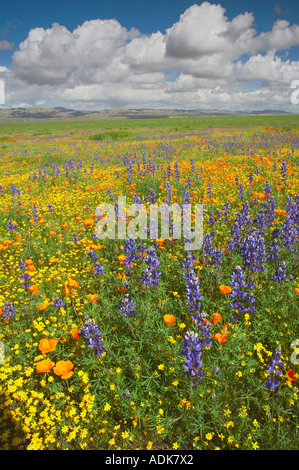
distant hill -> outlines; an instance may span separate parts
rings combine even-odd
[[[285,115],[290,113],[277,110],[260,110],[244,112],[245,111],[233,111],[203,110],[199,109],[193,110],[169,109],[161,109],[157,110],[147,109],[111,109],[100,111],[84,111],[69,109],[61,107],[50,108],[52,109],[42,108],[16,108],[0,109],[0,123],[29,122],[52,121],[92,120],[113,119],[139,119],[160,118],[183,117],[218,116],[227,116],[266,115]]]

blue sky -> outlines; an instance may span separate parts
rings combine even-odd
[[[167,40],[166,30],[180,22],[180,17],[187,11],[193,12],[186,16],[186,21],[199,11],[194,5],[200,6],[202,2],[182,0],[154,0],[148,1],[126,0],[79,0],[25,1],[13,0],[5,2],[1,0],[0,21],[0,67],[5,66],[12,82],[17,79],[25,81],[31,85],[49,86],[48,93],[55,82],[45,78],[45,65],[41,64],[43,77],[39,81],[29,77],[28,71],[22,70],[26,65],[25,52],[18,53],[20,43],[25,41],[29,59],[33,61],[33,69],[41,57],[33,57],[33,41],[28,38],[28,33],[36,28],[51,29],[54,22],[69,30],[70,34],[86,21],[116,19],[120,26],[128,31],[135,27],[143,39],[136,40],[128,35],[121,47],[132,41],[136,50],[139,41],[140,49],[146,45],[145,36],[149,36],[146,47],[159,39],[154,36],[158,31]],[[289,23],[281,23],[287,35],[290,31],[294,38],[284,47],[274,41],[275,55],[272,59],[276,68],[279,60],[294,62],[294,81],[296,76],[299,57],[299,42],[297,36],[297,31],[293,31],[293,26],[299,24],[299,2],[286,0],[282,1],[259,0],[247,1],[220,0],[219,2],[210,2],[203,15],[208,14],[207,10],[213,5],[225,8],[225,16],[229,24],[239,15],[252,12],[254,19],[248,30],[253,27],[256,35],[271,32],[276,21],[285,20]],[[176,93],[177,97],[179,88],[183,94],[194,85],[191,79],[199,81],[210,75],[214,78],[215,74],[208,68],[206,73],[201,76],[196,68],[195,57],[191,57],[193,61],[189,68],[185,63],[177,68],[169,61],[170,67],[157,64],[151,69],[146,61],[136,63],[130,62],[131,72],[136,74],[130,76],[124,90],[138,82],[141,73],[146,74],[149,83],[158,82],[159,78],[157,74],[164,74],[165,83],[175,83],[177,87],[170,90],[164,88],[163,93]],[[243,62],[259,54],[265,56],[270,52],[265,45],[263,49],[236,55],[232,58],[220,57],[217,49],[218,59],[228,65],[227,59],[234,63],[238,61]],[[74,75],[76,63],[65,75],[64,91],[70,88],[87,86],[87,81]],[[247,88],[243,78],[240,90],[252,90],[253,84],[258,83],[264,87],[270,77],[260,78],[255,73]],[[128,65],[128,55],[125,51],[119,63]],[[128,104],[117,98],[111,105],[129,106]],[[213,61],[216,56],[214,51],[206,53],[207,60]],[[179,49],[178,40],[184,41],[184,36],[177,35],[175,46]],[[56,79],[55,86],[59,85],[61,93],[62,78]],[[231,88],[231,80],[227,77],[227,94]],[[216,87],[224,87],[223,80],[218,80]],[[253,58],[248,63],[248,70],[252,71]],[[101,83],[108,79],[97,73]],[[88,99],[79,100],[81,108],[84,103],[88,104]],[[184,47],[177,55],[182,60],[184,52]],[[158,94],[152,105],[157,107],[159,99]],[[39,101],[49,103],[49,98],[43,99],[42,93]],[[11,87],[11,96],[19,96]],[[39,37],[40,44],[44,46],[44,37]],[[95,78],[89,86],[98,84]],[[53,65],[53,70],[60,67],[58,63]],[[271,36],[268,42],[272,47],[273,41]],[[144,106],[144,100],[140,100],[140,105]],[[197,59],[203,57],[198,52]],[[207,84],[201,83],[204,90]],[[187,38],[187,43],[192,39]],[[67,82],[72,75],[72,80]]]

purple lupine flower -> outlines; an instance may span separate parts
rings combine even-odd
[[[282,179],[285,183],[286,180],[287,174],[287,164],[285,158],[282,162],[280,170],[281,175]]]
[[[187,308],[190,312],[194,309],[199,311],[200,309],[200,302],[202,298],[200,291],[200,284],[198,279],[194,271],[193,270],[188,273],[187,281],[185,285],[186,293],[187,297],[186,302],[188,304]]]
[[[171,194],[172,188],[169,182],[167,180],[166,186],[165,186],[167,197],[166,195],[167,201],[168,202],[172,202],[172,192]]]
[[[175,176],[178,181],[180,178],[180,173],[178,163],[179,162],[175,161],[174,166],[175,172]]]
[[[244,185],[241,183],[239,186],[239,199],[242,200],[244,199]]]
[[[156,194],[154,190],[152,189],[151,188],[149,192],[150,202],[151,204],[155,204],[156,202]]]
[[[273,392],[277,396],[280,392],[278,388],[281,382],[274,379],[275,376],[279,376],[283,373],[278,368],[284,366],[284,364],[280,359],[281,354],[281,350],[280,346],[273,352],[272,356],[271,361],[268,365],[264,366],[264,368],[268,374],[271,374],[271,377],[268,377],[267,382],[267,383],[262,385],[266,388]]]
[[[65,304],[63,300],[57,297],[56,296],[52,305],[54,307],[58,309],[59,309],[65,306]]]
[[[5,302],[2,307],[2,314],[6,320],[10,319],[15,317],[17,312],[16,311],[14,306],[9,302]]]
[[[230,201],[226,201],[224,205],[222,210],[223,214],[222,220],[223,222],[227,222],[228,220],[228,216],[230,213]]]
[[[101,264],[102,263],[98,262],[94,265],[94,273],[98,275],[99,276],[103,275],[104,269]]]
[[[286,267],[286,263],[283,261],[276,267],[274,275],[271,280],[272,281],[276,281],[281,282],[285,280],[287,280],[287,276],[285,274]]]
[[[202,249],[203,247],[202,253],[205,257],[205,262],[212,265],[216,266],[222,263],[223,253],[222,251],[212,246],[211,234],[208,233],[203,239]]]
[[[274,211],[276,207],[276,202],[274,197],[272,195],[269,199],[268,197],[268,203],[266,213],[266,225],[268,226],[272,226],[275,218],[275,213]]]
[[[94,250],[89,250],[87,254],[87,255],[92,261],[96,261],[98,258],[98,256]]]
[[[193,271],[193,262],[196,258],[196,256],[194,255],[190,255],[192,254],[188,251],[185,256],[184,261],[182,265],[182,270],[185,271],[182,276],[183,278],[187,278],[190,271]]]
[[[210,326],[211,326],[209,322],[205,321],[207,316],[205,312],[199,312],[197,309],[194,314],[191,317],[192,320],[194,320],[194,323],[197,328],[197,330],[199,337],[202,349],[204,349],[204,347],[210,347],[212,346],[212,342],[211,340],[212,336],[209,330],[210,330]]]
[[[200,360],[202,354],[201,349],[201,342],[198,334],[191,331],[187,331],[181,346],[183,350],[182,354],[186,357],[184,363],[183,368],[187,376],[191,377],[190,384],[195,387],[201,379],[203,375],[202,367],[202,363]]]
[[[160,283],[160,279],[161,272],[159,271],[159,267],[160,263],[158,257],[157,257],[155,248],[152,246],[147,249],[145,258],[144,258],[147,266],[143,272],[141,281],[143,285],[144,286],[149,285],[154,286],[158,286]]]
[[[264,236],[265,230],[265,206],[267,206],[263,203],[260,204],[260,209],[257,215],[255,222],[257,224],[258,228],[259,231],[262,236]]]
[[[289,216],[287,216],[284,221],[282,225],[280,238],[283,240],[282,246],[283,248],[287,248],[289,251],[293,253],[297,251],[297,250],[294,246],[295,242],[299,241],[298,240],[299,232],[297,224],[295,224],[293,219]]]
[[[272,192],[271,187],[267,179],[264,186],[264,192],[269,196],[271,193]]]
[[[122,249],[122,251],[126,253],[127,255],[126,259],[124,261],[124,265],[128,270],[130,270],[126,272],[126,276],[130,276],[130,272],[128,272],[134,270],[134,264],[133,264],[137,256],[136,251],[137,247],[136,243],[134,239],[130,238],[126,240]]]
[[[131,315],[136,315],[136,312],[134,308],[135,304],[129,297],[129,294],[125,294],[125,296],[123,300],[122,299],[120,307],[118,311],[118,312],[123,314],[123,316],[128,317],[133,316]]]
[[[256,231],[246,236],[243,244],[240,250],[243,260],[243,267],[246,268],[246,267],[252,272],[260,272],[265,271],[265,267],[263,265],[266,260],[266,251],[264,239],[257,230]]]
[[[212,198],[212,186],[210,182],[209,182],[207,186],[207,193],[210,199]]]
[[[239,312],[255,312],[255,298],[251,292],[246,292],[246,288],[251,291],[256,284],[252,280],[251,282],[245,281],[245,273],[240,266],[236,266],[233,270],[231,277],[230,286],[232,286],[232,290],[230,296],[233,300],[229,304],[230,307],[237,310]]]
[[[270,253],[268,257],[268,260],[272,260],[276,259],[277,260],[279,259],[278,255],[279,249],[278,240],[277,238],[273,238],[273,239],[269,249]],[[273,233],[272,232],[272,237],[273,237]]]
[[[8,229],[8,230],[12,231],[18,229],[18,226],[16,225],[17,224],[11,221],[8,221],[6,226]]]
[[[88,346],[89,348],[94,350],[95,355],[102,355],[104,352],[104,350],[101,343],[102,343],[102,334],[99,330],[97,323],[93,320],[91,320],[86,314],[85,319],[86,321],[79,331],[79,336],[83,337],[88,340]]]

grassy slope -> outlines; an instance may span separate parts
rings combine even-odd
[[[224,127],[228,126],[263,127],[270,126],[283,127],[286,131],[295,128],[299,128],[299,115],[265,115],[263,116],[223,116],[184,118],[126,119],[91,121],[70,121],[48,122],[38,122],[5,124],[0,124],[0,135],[4,134],[9,135],[17,133],[35,133],[67,131],[75,133],[83,130],[101,130],[114,129],[137,130],[159,128],[166,130],[175,131],[193,129],[197,127]]]

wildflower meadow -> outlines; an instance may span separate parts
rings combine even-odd
[[[89,127],[85,123],[36,126],[30,124],[1,131],[0,148],[0,448],[7,450],[298,450],[299,327],[298,307],[299,291],[299,132],[298,128],[262,125],[238,126],[227,125],[224,117],[221,125],[202,126],[199,119],[177,119],[171,124],[159,119],[132,121],[116,121],[105,128],[105,122]],[[203,237],[200,249],[186,250],[184,238],[176,239],[173,235],[171,220],[169,237],[139,237],[98,237],[96,227],[101,218],[96,212],[98,205],[106,203],[113,207],[116,227],[121,217],[125,227],[132,227],[133,215],[119,213],[118,197],[125,197],[128,205],[141,204],[148,219],[150,204],[189,204],[191,221],[195,223],[195,205],[203,205]]]

